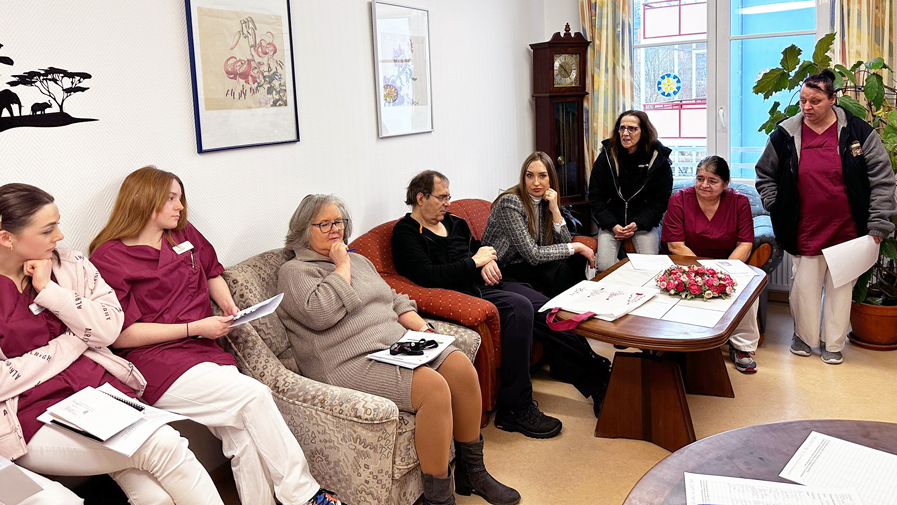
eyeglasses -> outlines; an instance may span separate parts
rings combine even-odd
[[[334,226],[338,230],[345,230],[350,221],[347,217],[333,221],[323,221],[319,223],[312,223],[311,225],[319,228],[322,233],[329,233]]]
[[[423,350],[435,348],[439,345],[435,340],[429,340],[421,339],[417,341],[405,342],[397,342],[391,345],[389,349],[391,355],[407,354],[408,355],[423,355]]]
[[[640,129],[639,127],[635,126],[631,126],[621,125],[618,129],[621,134],[627,132],[631,134],[639,131]]]
[[[440,203],[444,204],[449,202],[452,198],[451,194],[445,195],[437,195],[429,194],[428,197],[432,197],[437,199]]]

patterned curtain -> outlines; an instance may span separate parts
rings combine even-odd
[[[835,62],[841,62],[848,67],[858,60],[866,61],[881,56],[890,67],[897,69],[897,0],[836,0],[834,6],[834,28],[838,34],[835,46]],[[893,83],[895,76],[894,72],[884,72],[885,83]]]
[[[632,40],[632,6],[630,0],[580,0],[580,12],[584,35],[591,43],[588,52],[588,57],[590,68],[587,90],[589,94],[584,102],[585,136],[587,166],[590,170],[592,161],[596,159],[601,147],[601,140],[609,137],[617,116],[622,112],[631,108],[633,103],[632,64],[633,59]]]

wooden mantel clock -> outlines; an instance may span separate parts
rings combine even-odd
[[[580,33],[570,34],[570,25],[566,24],[564,34],[555,33],[549,41],[531,44],[533,55],[533,83],[535,106],[536,149],[547,153],[553,159],[558,173],[560,188],[555,188],[561,194],[561,204],[573,206],[574,213],[588,229],[590,225],[587,195],[584,135],[583,100],[588,94],[586,90],[588,71],[586,50],[591,43]]]

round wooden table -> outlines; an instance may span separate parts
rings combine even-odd
[[[729,431],[706,438],[690,444],[675,452],[660,462],[641,478],[625,500],[624,505],[680,505],[686,503],[684,472],[793,483],[777,476],[810,433],[814,431],[897,455],[897,424],[867,421],[837,420],[804,420],[758,425]]]

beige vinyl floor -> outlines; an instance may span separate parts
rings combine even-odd
[[[848,343],[844,351],[844,362],[838,366],[822,363],[817,350],[811,357],[795,357],[788,350],[793,329],[788,304],[770,302],[765,341],[755,355],[759,370],[753,375],[739,374],[729,362],[729,374],[736,395],[732,399],[693,395],[687,395],[697,439],[740,427],[787,420],[812,419],[852,419],[897,422],[897,353],[865,350]],[[484,429],[486,464],[492,474],[521,493],[523,504],[574,504],[617,505],[622,503],[631,489],[650,468],[670,453],[644,441],[594,438],[593,434],[596,422],[590,400],[584,399],[572,386],[554,381],[543,371],[534,376],[534,395],[543,411],[561,419],[565,426],[560,436],[547,440],[535,440],[499,430],[491,425]],[[611,345],[595,342],[595,350],[611,359],[615,350]],[[486,504],[480,497],[456,497],[459,504]]]

